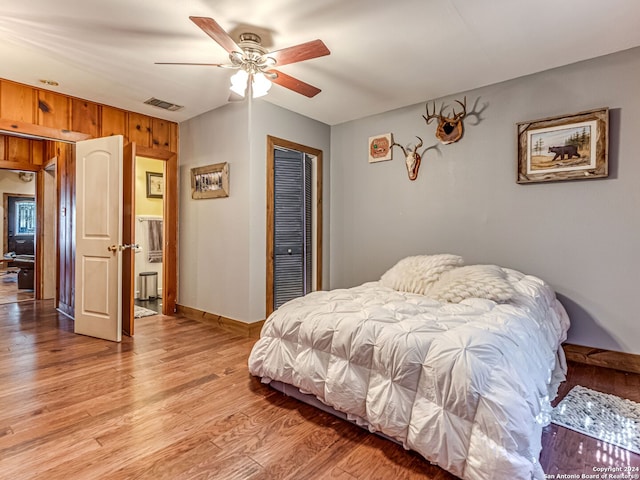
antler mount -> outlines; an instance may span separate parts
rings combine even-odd
[[[462,108],[462,112],[456,113],[455,109],[452,110],[453,115],[450,117],[443,115],[444,103],[441,106],[440,111],[437,115],[435,112],[435,100],[433,103],[433,113],[430,113],[429,108],[429,103],[426,104],[426,111],[427,115],[422,115],[428,125],[435,119],[439,120],[435,135],[441,143],[446,144],[457,142],[462,137],[464,129],[463,124],[463,120],[466,115],[466,95],[463,101],[455,100]]]

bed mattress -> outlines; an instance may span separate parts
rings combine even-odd
[[[561,347],[570,321],[550,286],[535,277],[504,269],[515,293],[507,304],[471,297],[457,304],[442,303],[423,295],[397,291],[374,281],[354,288],[315,292],[284,304],[268,318],[249,358],[249,371],[267,383],[273,380],[294,386],[346,415],[351,420],[374,431],[381,432],[463,479],[544,479],[544,474],[539,464],[542,428],[549,422],[550,404],[567,370]]]

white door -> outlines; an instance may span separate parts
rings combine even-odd
[[[123,136],[113,136],[84,141],[76,143],[76,232],[75,287],[75,333],[116,341],[121,341],[122,319],[122,289],[121,285],[122,257],[120,247],[122,238],[123,192],[122,172],[123,156]]]

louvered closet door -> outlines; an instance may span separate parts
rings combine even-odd
[[[311,232],[311,215],[307,208],[311,194],[306,194],[306,184],[310,185],[311,169],[304,166],[311,162],[300,152],[276,149],[274,156],[274,205],[274,308],[277,308],[289,300],[306,294],[310,289],[311,268],[306,268],[306,260],[310,259],[311,251],[306,244]]]

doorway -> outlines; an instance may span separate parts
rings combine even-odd
[[[35,299],[34,288],[36,213],[36,173],[2,169],[0,173],[0,189],[3,199],[2,207],[3,211],[3,220],[0,233],[2,238],[3,250],[0,259],[0,304],[31,300]]]
[[[24,139],[20,127],[9,134],[0,133],[0,159],[4,156],[5,164],[25,165],[25,173],[33,175],[36,192],[36,215],[34,288],[30,298],[41,299],[54,298],[57,311],[73,319],[75,311],[75,254],[76,180],[75,143],[90,136],[76,132],[61,131],[59,138],[50,130],[42,130],[43,136],[39,136],[40,128],[35,126],[33,132],[28,132],[28,139]],[[131,219],[135,217],[126,205],[134,205],[134,183],[133,174],[135,151],[141,156],[160,160],[163,164],[165,191],[163,197],[163,224],[162,273],[157,275],[162,299],[156,305],[166,316],[176,312],[177,276],[177,155],[169,150],[137,146],[133,143],[128,143],[124,150],[133,153],[125,163],[125,171],[123,175],[123,204]],[[122,278],[123,291],[132,292],[127,296],[131,314],[122,316],[130,321],[126,329],[123,323],[123,331],[129,335],[133,334],[134,303],[135,287],[133,262],[123,271],[132,273]],[[135,225],[132,220],[129,224],[123,226],[123,244],[133,244]]]
[[[322,151],[317,149],[274,137],[267,136],[267,219],[266,312],[267,316],[288,300],[322,288]]]
[[[162,313],[163,271],[164,193],[165,161],[136,155],[135,160],[135,220],[134,235],[136,247],[134,255],[134,297],[135,301],[134,318],[140,318]]]

